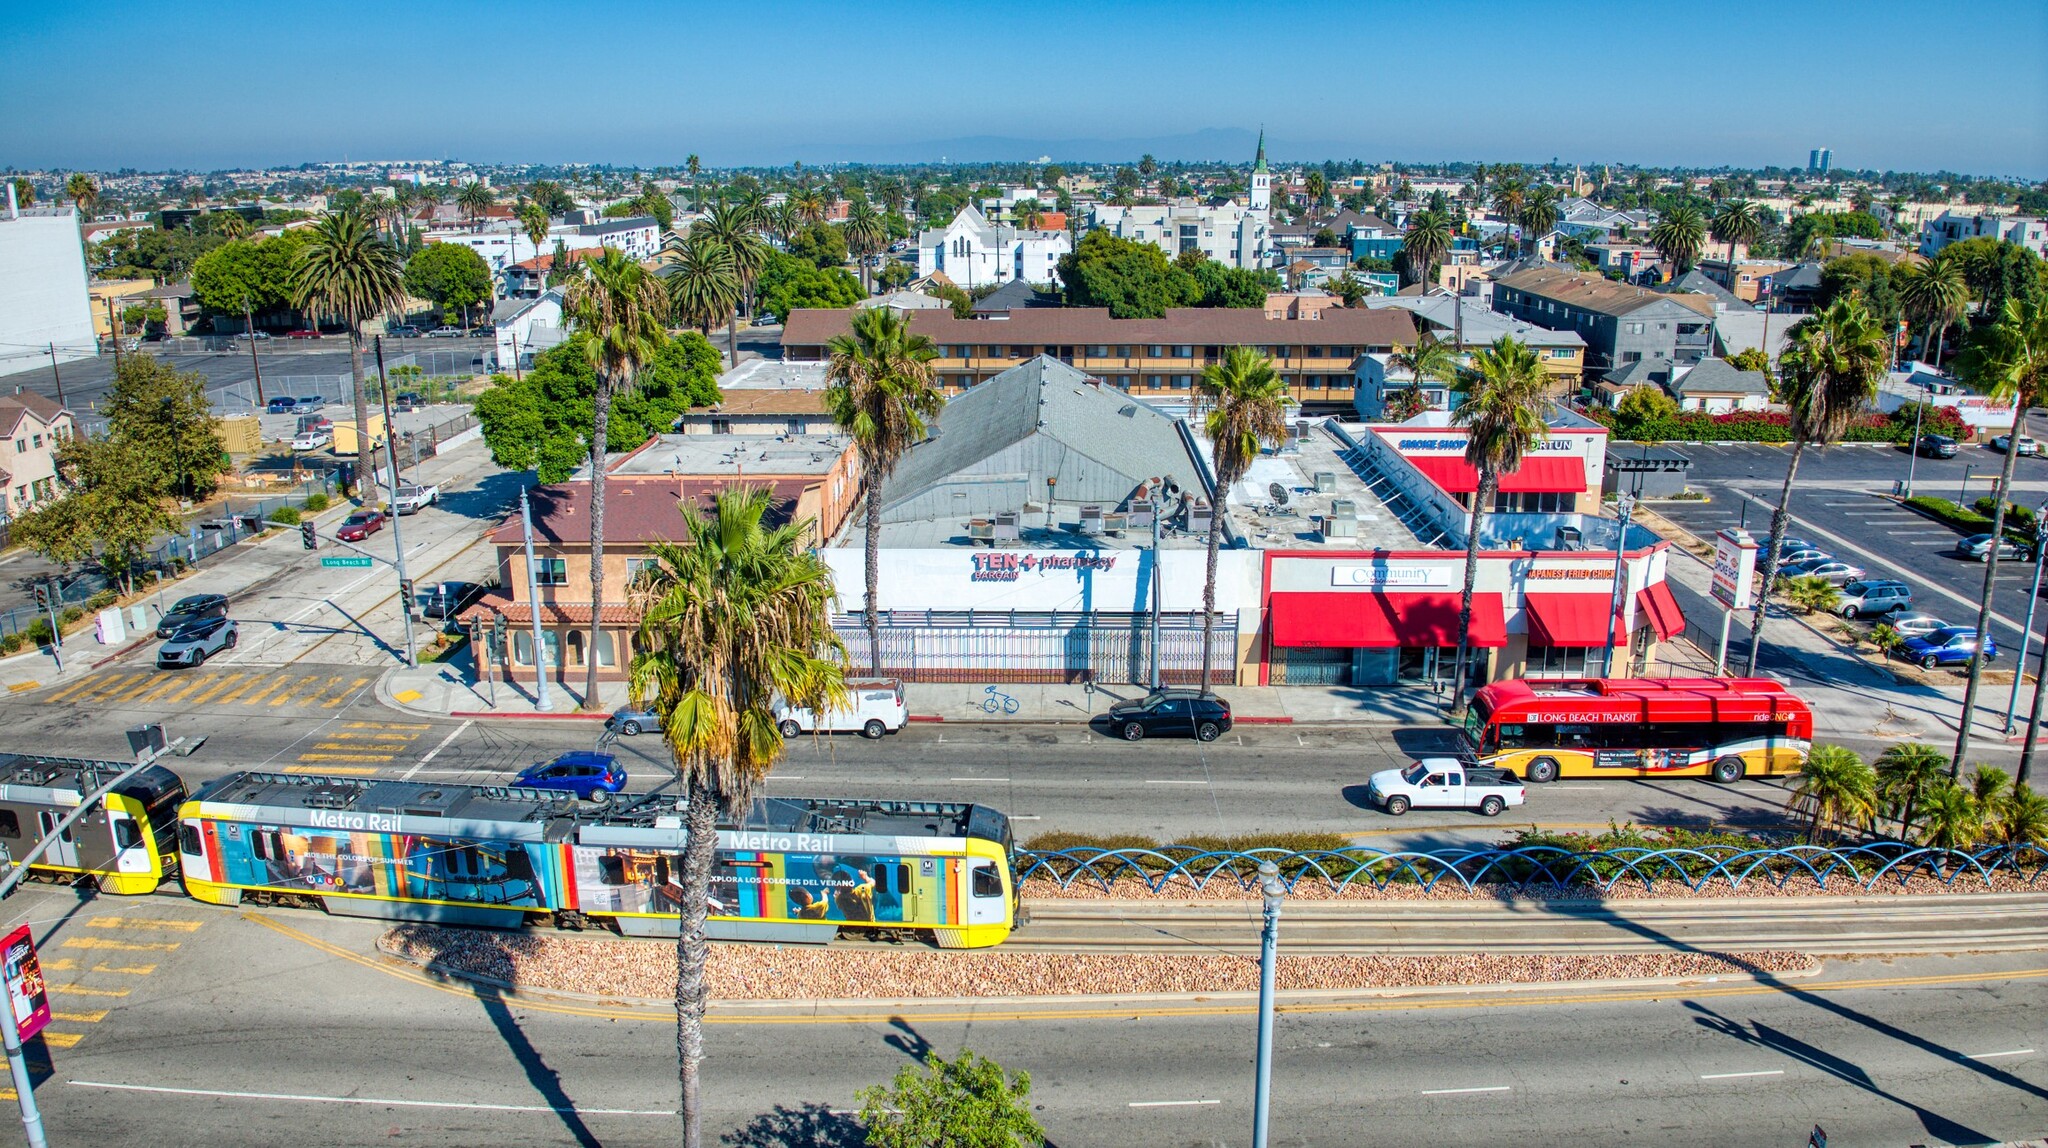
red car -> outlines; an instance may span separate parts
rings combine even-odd
[[[345,541],[363,541],[371,534],[381,529],[387,519],[385,514],[378,510],[365,510],[353,513],[348,517],[336,532],[336,537]]]
[[[312,329],[297,329],[287,332],[286,338],[297,339],[318,339],[321,337],[319,331]]]

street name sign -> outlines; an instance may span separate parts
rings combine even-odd
[[[321,561],[323,567],[355,568],[372,567],[373,559],[367,556],[339,556],[337,557],[323,557]]]

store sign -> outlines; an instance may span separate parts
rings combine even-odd
[[[1395,448],[1402,454],[1464,453],[1467,448],[1467,439],[1463,437],[1410,437],[1395,440]],[[1575,451],[1575,439],[1582,439],[1590,436],[1556,436],[1531,445],[1528,452],[1570,453]]]
[[[1456,572],[1451,567],[1408,565],[1340,565],[1331,567],[1331,582],[1332,586],[1378,589],[1407,589],[1449,587],[1457,584]]]
[[[1754,604],[1754,575],[1758,547],[1754,539],[1744,530],[1731,528],[1718,531],[1711,594],[1729,610],[1747,609]]]
[[[978,552],[971,555],[972,563],[971,582],[1016,582],[1026,577],[1052,575],[1074,572],[1109,571],[1115,567],[1117,556],[1092,552],[1070,553],[1058,552],[1041,554],[1029,552]]]
[[[1532,567],[1525,576],[1528,581],[1577,583],[1598,581],[1611,583],[1613,574],[1611,565],[1604,564],[1597,566],[1557,567]]]
[[[43,1030],[52,1017],[46,982],[37,959],[31,927],[24,925],[11,932],[0,945],[0,953],[4,953],[4,970],[7,993],[21,1041],[27,1041]]]

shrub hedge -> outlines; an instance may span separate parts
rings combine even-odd
[[[1792,438],[1788,415],[1778,412],[1735,412],[1715,415],[1697,411],[1647,420],[1627,419],[1616,412],[1592,408],[1584,412],[1610,428],[1618,439],[1637,441],[1713,441],[1790,443]],[[1844,442],[1886,442],[1905,444],[1912,440],[1915,427],[1910,405],[1888,415],[1875,413],[1863,416],[1841,437]],[[1920,433],[1967,437],[1968,429],[1949,408],[1931,408],[1924,417]]]

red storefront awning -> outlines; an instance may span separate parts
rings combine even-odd
[[[1636,597],[1638,609],[1645,613],[1656,632],[1659,641],[1664,641],[1683,631],[1685,624],[1684,617],[1667,584],[1660,581],[1651,584],[1639,591]]]
[[[1504,493],[1584,493],[1588,488],[1583,462],[1575,456],[1539,456],[1524,457],[1516,471],[1501,476],[1499,490]],[[1479,487],[1478,469],[1458,455],[1414,455],[1406,458],[1441,488],[1451,493],[1475,493]]]
[[[1529,640],[1532,645],[1555,647],[1586,647],[1605,646],[1611,630],[1618,645],[1627,645],[1627,636],[1614,616],[1612,597],[1608,594],[1529,593],[1526,597]]]
[[[1273,645],[1283,648],[1356,648],[1445,647],[1457,645],[1461,594],[1453,592],[1282,592],[1270,595],[1269,615]],[[1506,641],[1502,599],[1499,593],[1474,593],[1470,638],[1475,647],[1501,647]]]

